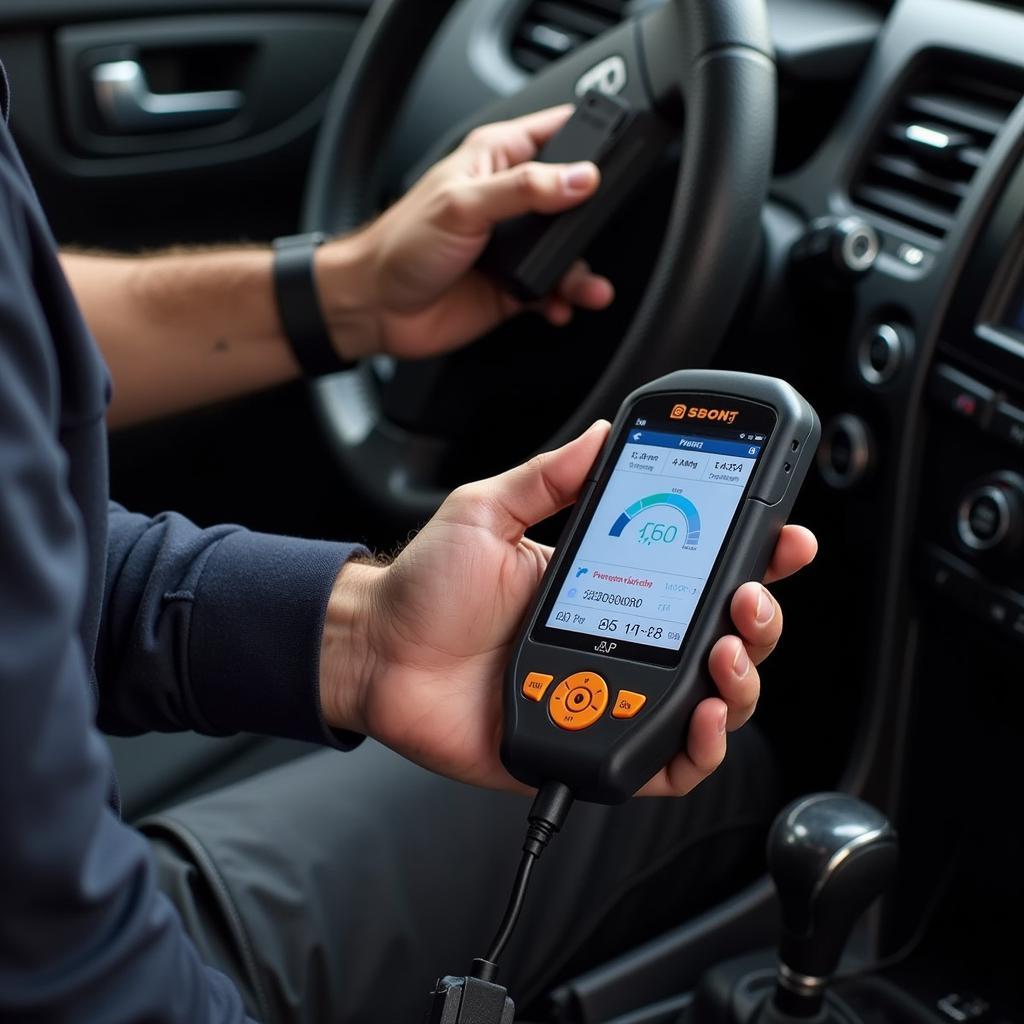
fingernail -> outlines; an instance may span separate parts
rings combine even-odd
[[[596,173],[594,165],[588,162],[580,162],[569,166],[563,170],[561,175],[563,188],[570,192],[579,192],[589,189],[593,182]]]
[[[718,732],[723,735],[726,732],[727,724],[727,710],[723,709],[720,713],[718,720]]]
[[[755,612],[755,622],[760,625],[765,625],[771,621],[775,614],[774,601],[766,589],[762,587],[758,597],[758,600]]]
[[[748,672],[750,667],[750,660],[744,645],[741,644],[738,649],[733,661],[732,667],[734,674],[737,678],[744,678]]]

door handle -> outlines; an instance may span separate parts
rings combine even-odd
[[[91,72],[95,100],[105,128],[119,134],[190,129],[218,123],[228,119],[240,110],[244,102],[244,94],[236,90],[228,90],[159,94],[151,91],[143,68],[139,62],[131,59],[107,62],[96,65]]]

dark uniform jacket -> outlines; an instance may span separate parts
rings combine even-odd
[[[55,243],[4,120],[0,119],[0,1020],[117,1023],[133,1021],[227,1024],[245,1019],[241,999],[229,980],[201,963],[172,906],[156,889],[146,841],[119,819],[111,760],[99,730],[119,734],[190,729],[215,736],[244,730],[346,746],[322,721],[317,688],[321,629],[330,587],[352,547],[257,534],[232,525],[203,530],[175,514],[146,518],[109,503],[104,415],[111,390],[107,373],[60,268]],[[6,115],[7,85],[0,72],[0,98]]]

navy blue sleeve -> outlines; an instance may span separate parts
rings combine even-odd
[[[355,735],[329,729],[322,719],[319,697],[319,650],[330,589],[346,559],[363,549],[350,545],[294,539],[251,532],[233,525],[202,530],[177,514],[167,513],[151,519],[111,505],[105,608],[97,652],[101,729],[115,734],[189,729],[216,736],[241,730],[349,748],[359,741]]]
[[[108,805],[112,772],[107,748],[94,727],[90,669],[79,631],[89,568],[82,521],[68,487],[69,466],[57,437],[61,383],[56,360],[25,264],[25,224],[11,206],[0,174],[0,894],[0,1019],[27,1024],[42,1022],[125,1024],[238,1024],[246,1019],[239,994],[227,978],[203,965],[169,902],[156,890],[146,842],[119,821]]]

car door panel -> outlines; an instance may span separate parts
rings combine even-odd
[[[12,126],[60,242],[129,249],[187,242],[266,238],[294,228],[311,146],[327,96],[360,22],[351,12],[321,14],[278,12],[96,21],[8,30],[12,17],[0,11],[0,53],[13,82]],[[119,61],[137,61],[148,75],[151,89],[159,96],[216,87],[241,94],[242,104],[234,115],[203,127],[120,132],[105,123],[96,103],[92,70]]]
[[[309,129],[319,119],[325,94],[331,85],[358,26],[352,18],[323,15],[268,14],[134,19],[60,28],[55,35],[61,121],[66,126],[69,148],[79,157],[64,160],[69,173],[96,174],[91,156],[122,156],[103,173],[124,177],[148,171],[157,161],[145,157],[172,152],[180,155],[167,169],[253,159]],[[99,106],[100,84],[93,78],[96,70],[132,63],[145,74],[149,99],[214,95],[235,96],[236,109],[228,108],[208,126],[180,125],[166,113],[141,111],[153,122],[134,128],[111,123],[113,112]]]
[[[77,23],[110,18],[241,11],[246,12],[276,11],[281,12],[293,11],[298,7],[301,12],[322,12],[362,16],[369,8],[372,0],[302,0],[301,5],[290,4],[285,0],[76,0],[75,0],[5,0],[0,14],[0,24],[11,27],[21,25],[42,26]]]

